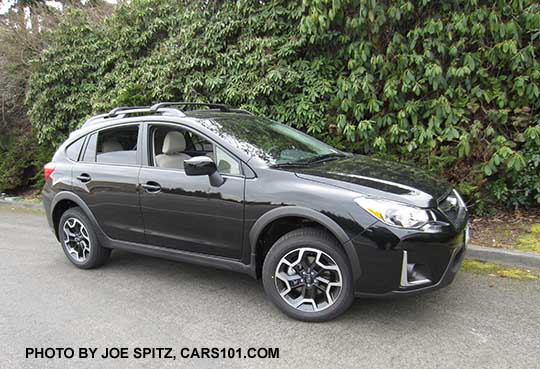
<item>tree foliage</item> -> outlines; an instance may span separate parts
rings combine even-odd
[[[30,185],[42,182],[40,167],[44,160],[49,160],[54,148],[48,143],[38,145],[32,131],[25,104],[28,80],[33,70],[31,60],[38,58],[42,50],[47,47],[49,37],[49,30],[54,29],[62,15],[61,11],[47,4],[43,0],[23,1],[19,0],[5,13],[0,16],[0,170],[0,192],[24,190]],[[89,17],[97,17],[102,16],[103,12],[112,9],[109,5],[97,0],[87,1],[83,4],[76,0],[61,1],[64,7],[84,8]]]
[[[286,122],[343,149],[413,162],[457,183],[479,210],[497,200],[509,206],[529,206],[540,202],[539,148],[540,142],[540,4],[529,0],[378,1],[370,0],[239,1],[234,2],[206,1],[136,0],[118,7],[110,17],[97,22],[78,10],[67,12],[62,24],[52,35],[53,42],[36,62],[28,97],[31,119],[41,142],[55,146],[89,116],[116,106],[148,104],[157,101],[180,100],[223,102]]]
[[[25,187],[29,185],[36,171],[32,168],[35,157],[39,156],[40,149],[51,152],[49,149],[35,145],[25,103],[27,82],[32,71],[30,60],[37,57],[46,44],[45,30],[49,29],[57,23],[59,14],[49,9],[44,5],[34,5],[31,12],[25,13],[22,8],[10,11],[0,17],[0,72],[0,191],[6,191]]]

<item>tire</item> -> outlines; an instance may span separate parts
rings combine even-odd
[[[90,269],[98,267],[106,263],[110,256],[111,250],[100,245],[94,230],[92,224],[88,218],[80,208],[75,207],[69,209],[63,213],[60,219],[58,229],[59,238],[64,252],[69,260],[77,267],[83,269]],[[67,231],[71,231],[71,236],[67,235]],[[73,240],[80,240],[79,244]],[[81,231],[83,228],[87,232]]]
[[[302,228],[289,232],[276,241],[267,254],[263,265],[262,278],[265,291],[270,300],[287,315],[298,320],[317,322],[331,320],[344,313],[354,301],[352,270],[344,252],[336,240],[324,230],[313,228]],[[302,263],[297,263],[292,272],[290,266],[300,259],[300,255],[307,260],[301,272],[294,272]],[[327,281],[334,281],[333,285],[339,284],[341,278],[341,290],[336,286],[331,286],[328,292],[328,284],[320,283],[320,277]],[[305,297],[309,297],[308,301],[314,300],[314,302],[304,303],[298,307],[294,307],[299,300],[305,300]],[[311,279],[303,273],[310,270],[316,277]],[[311,260],[314,258],[320,260],[320,264],[333,270],[323,268]],[[284,298],[279,292],[285,292],[291,290]],[[327,293],[331,293],[332,303],[327,297]],[[293,289],[293,283],[298,283],[297,287]],[[288,284],[282,278],[288,279]],[[289,277],[295,279],[289,281]],[[336,271],[332,263],[336,266]]]

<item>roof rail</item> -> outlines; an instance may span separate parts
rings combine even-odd
[[[229,111],[231,112],[245,114],[251,115],[255,115],[255,114],[247,110],[243,109],[230,109]]]
[[[173,107],[180,105],[205,106],[211,109],[217,109],[222,112],[240,113],[254,115],[250,112],[242,109],[234,109],[224,104],[205,103],[197,102],[163,102],[161,103],[157,103],[151,106],[144,106],[118,107],[111,110],[107,113],[94,116],[87,120],[83,125],[83,127],[99,121],[102,121],[108,118],[123,117],[128,114],[141,113],[161,113],[165,115],[170,115],[185,116],[184,112],[180,109]]]
[[[107,113],[107,116],[111,117],[114,116],[119,115],[119,113],[125,110],[144,109],[149,109],[149,106],[132,106],[130,107],[117,107],[113,109]]]
[[[180,105],[202,106],[206,106],[210,108],[213,108],[218,109],[223,112],[231,112],[230,108],[226,105],[222,104],[209,103],[193,102],[164,102],[160,103],[157,103],[150,107],[150,111],[156,111],[160,109],[161,108]]]

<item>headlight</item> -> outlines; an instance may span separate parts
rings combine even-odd
[[[420,228],[431,220],[430,211],[416,207],[397,202],[369,197],[359,197],[353,200],[365,210],[378,219],[389,225],[404,228]]]
[[[463,200],[459,194],[455,189],[439,204],[439,208],[446,214],[457,211],[461,208],[466,208],[466,205]]]
[[[446,197],[445,201],[447,201],[451,206],[452,207],[457,207],[460,203],[457,196],[456,197],[457,192],[454,190],[451,194]]]

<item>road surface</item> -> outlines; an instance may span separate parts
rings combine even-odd
[[[138,368],[363,368],[529,368],[540,367],[540,282],[518,281],[460,272],[451,286],[430,294],[398,300],[357,300],[349,312],[339,319],[328,323],[312,324],[291,320],[282,314],[267,301],[260,282],[243,275],[116,251],[107,265],[97,270],[81,271],[70,264],[47,226],[43,213],[0,206],[0,368],[101,368],[105,367]],[[106,348],[125,347],[129,352],[129,359],[44,359],[25,356],[27,348],[64,348],[95,347],[99,356]],[[240,348],[244,354],[250,347],[279,348],[279,359],[181,359],[181,347],[184,354],[203,348],[219,348]],[[135,359],[134,349],[146,347],[171,347],[177,359]]]

